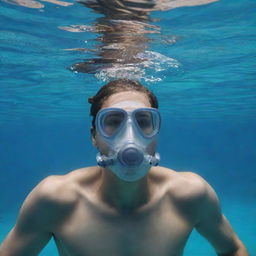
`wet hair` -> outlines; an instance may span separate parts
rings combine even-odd
[[[129,91],[133,91],[141,93],[144,93],[147,97],[152,108],[158,108],[158,101],[156,97],[152,92],[137,81],[126,79],[117,79],[119,80],[115,80],[108,83],[102,87],[100,89],[93,97],[88,98],[88,101],[91,105],[90,111],[90,115],[93,117],[92,122],[92,126],[91,130],[93,137],[95,134],[95,122],[96,116],[99,111],[102,107],[105,101],[112,95],[117,93]]]

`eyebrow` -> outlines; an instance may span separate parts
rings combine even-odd
[[[123,117],[124,113],[120,112],[113,112],[108,115],[109,116],[118,116],[122,115]]]
[[[143,112],[145,113],[141,112],[137,112],[136,115],[139,115],[141,117],[150,117],[150,113]]]

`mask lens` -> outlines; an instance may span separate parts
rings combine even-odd
[[[101,126],[104,132],[107,136],[111,136],[115,134],[117,132],[125,118],[125,114],[123,112],[114,110],[112,111],[106,112],[104,116],[102,118]]]
[[[146,110],[139,110],[141,111],[137,111],[135,114],[136,121],[140,129],[143,133],[144,135],[149,136],[153,135],[158,130],[159,126],[159,117],[157,113],[157,112]]]

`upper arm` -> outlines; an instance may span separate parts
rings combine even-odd
[[[212,244],[215,249],[217,253],[222,254],[230,253],[235,251],[239,249],[241,242],[235,233],[232,229],[230,224],[221,211],[219,200],[216,194],[209,184],[202,180],[203,186],[200,202],[198,205],[198,221],[196,227],[197,231],[201,234]]]
[[[21,229],[18,227],[20,223],[19,224],[19,220],[16,226],[11,230],[6,238],[0,248],[0,255],[3,256],[21,256],[25,255],[27,256],[38,255],[38,254],[48,242],[49,241],[51,237],[51,233],[40,231],[42,230],[33,230]]]
[[[49,177],[40,183],[28,196],[24,202],[20,210],[18,218],[16,224],[10,232],[0,247],[0,252],[1,256],[9,256],[38,255],[38,254],[48,242],[52,236],[52,232],[51,228],[55,217],[56,212],[54,209],[54,201],[50,196],[51,187],[53,182],[53,178]]]

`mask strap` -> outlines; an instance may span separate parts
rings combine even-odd
[[[158,166],[160,161],[160,157],[159,153],[156,152],[153,156],[151,155],[146,155],[146,158],[150,165],[153,166]]]
[[[113,157],[108,157],[100,153],[97,153],[96,158],[97,164],[102,167],[105,167],[114,163],[114,161]]]
[[[108,157],[100,153],[97,153],[96,158],[97,164],[102,167],[105,168],[105,167],[114,163],[114,158],[112,157]],[[150,155],[146,155],[145,157],[149,164],[149,165],[154,166],[158,166],[160,161],[160,157],[159,153],[156,152],[154,155],[155,156]]]

